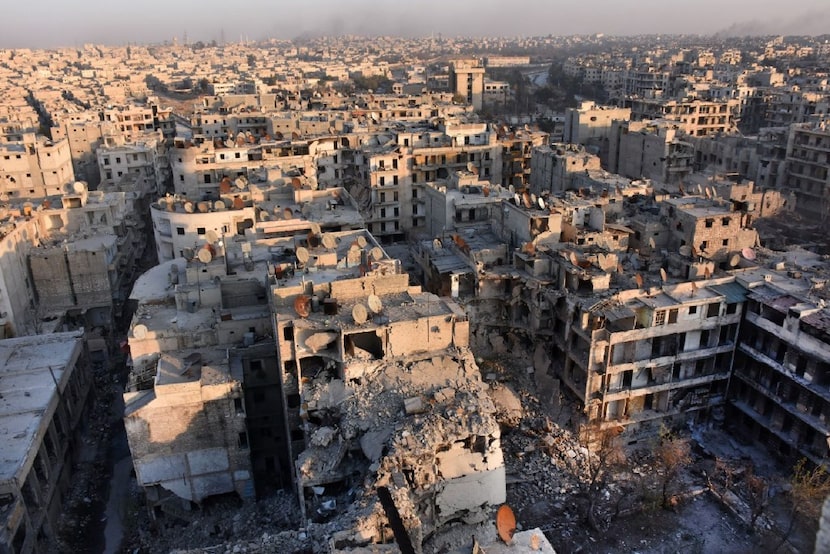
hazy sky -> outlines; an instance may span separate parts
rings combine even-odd
[[[292,38],[305,34],[347,34],[416,36],[441,33],[445,35],[504,35],[687,33],[709,34],[731,28],[738,34],[811,34],[830,33],[830,0],[408,0],[147,0],[33,0],[10,2],[4,6],[0,37],[0,48],[74,46],[89,42],[112,44],[132,42],[158,42],[176,37],[181,41],[185,31],[190,41],[220,39],[223,31],[226,41],[238,41],[243,34],[252,40],[270,37]]]

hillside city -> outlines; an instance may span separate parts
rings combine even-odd
[[[503,38],[349,36],[202,42],[180,37],[161,43],[0,51],[0,552],[214,553],[641,552],[830,552],[830,207],[830,36],[600,35]]]

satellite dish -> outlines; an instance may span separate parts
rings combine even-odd
[[[510,184],[509,186],[508,184],[508,191],[512,194],[516,193],[515,192],[515,188],[514,185]]]
[[[206,232],[205,236],[208,241],[212,243],[217,241],[219,238],[215,230],[209,228]]]
[[[656,249],[656,244],[653,237],[649,237],[648,244],[648,245],[652,250]]]
[[[309,232],[306,237],[306,241],[308,245],[308,247],[312,248],[316,248],[319,244],[319,240],[317,235],[312,232]]]
[[[370,310],[375,314],[380,314],[383,309],[382,300],[376,295],[372,294],[368,296],[367,302]]]
[[[546,209],[546,205],[544,199],[540,197],[538,198],[537,199],[537,203],[539,207],[539,208],[543,210]]]
[[[191,248],[184,248],[182,254],[183,252],[183,257],[188,260],[192,260],[195,254],[194,255],[194,250]]]
[[[148,330],[146,326],[142,324],[139,324],[134,326],[133,330],[133,334],[134,338],[141,339],[147,338],[146,337]]]
[[[308,262],[310,256],[308,250],[304,247],[301,246],[296,249],[296,257],[299,262],[304,264]]]
[[[310,227],[310,232],[314,234],[315,235],[319,235],[321,232],[321,228],[319,224],[315,222],[311,222]]]
[[[570,262],[574,265],[577,266],[579,265],[579,261],[578,258],[574,252],[570,252],[569,257]]]
[[[742,249],[741,254],[744,258],[751,261],[756,259],[756,255],[753,249],[748,247]]]
[[[530,195],[526,192],[525,191],[522,195],[522,200],[525,207],[525,208],[531,209],[533,204],[532,204]]]
[[[667,280],[667,274],[665,269],[664,268],[660,268],[660,270],[661,280],[665,283]]]
[[[352,312],[352,317],[355,323],[359,325],[365,323],[368,318],[368,312],[366,308],[363,304],[359,303],[353,307]]]
[[[737,267],[740,262],[740,255],[736,254],[734,254],[730,257],[729,262],[730,267]]]
[[[311,297],[307,295],[298,295],[295,299],[293,305],[294,309],[298,316],[302,318],[307,318],[311,311]]]
[[[514,202],[516,206],[520,206],[521,204],[521,199],[518,193],[514,193]]]
[[[516,530],[516,518],[511,508],[508,505],[504,504],[498,508],[496,516],[496,525],[499,537],[503,541],[507,544],[511,543]]]
[[[379,247],[375,246],[377,247],[374,247],[370,250],[369,255],[372,259],[374,261],[380,261],[383,257],[383,250]]]
[[[192,202],[185,202],[184,205],[184,209],[186,213],[193,213],[194,211],[194,206]]]
[[[530,198],[532,204],[537,204],[537,198],[535,194],[531,193]]]
[[[679,248],[679,253],[680,255],[688,257],[692,254],[692,248],[688,245],[684,245]]]
[[[291,180],[291,184],[294,189],[297,190],[301,188],[302,184],[301,180],[297,177],[293,177]]]
[[[321,240],[323,246],[327,249],[332,249],[336,247],[336,240],[335,236],[329,233],[324,233]]]
[[[80,181],[75,181],[73,184],[73,191],[77,194],[83,194],[86,190],[86,184]]]
[[[197,210],[201,213],[206,213],[210,211],[210,203],[205,201],[201,201],[197,203]]]
[[[217,200],[214,204],[214,209],[217,211],[222,211],[226,209],[226,207],[225,203],[221,200]]]
[[[364,248],[367,244],[366,238],[363,236],[359,236],[356,240],[357,244],[360,248]]]
[[[207,263],[211,262],[213,257],[209,249],[203,248],[199,250],[197,255],[198,259],[203,263],[207,264]]]
[[[642,288],[644,283],[643,277],[640,273],[636,273],[638,274],[635,274],[635,280],[637,284],[638,288]]]
[[[703,195],[703,189],[701,184],[699,183],[697,184],[698,192],[701,195]]]
[[[437,238],[436,237],[433,241],[433,248],[436,250],[441,250],[443,247],[441,240]]]
[[[283,210],[283,217],[285,220],[289,220],[293,219],[293,212],[291,208],[287,207]]]

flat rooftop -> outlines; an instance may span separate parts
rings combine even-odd
[[[7,339],[0,342],[0,440],[3,446],[0,450],[0,483],[16,479],[30,456],[34,457],[37,452],[30,452],[35,447],[41,425],[48,425],[57,404],[58,383],[62,392],[70,375],[65,373],[67,366],[72,366],[81,348],[82,332],[76,331]]]

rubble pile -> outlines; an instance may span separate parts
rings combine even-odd
[[[499,426],[494,416],[495,408],[480,377],[475,361],[468,350],[447,351],[443,354],[409,358],[393,362],[366,362],[359,379],[350,381],[337,397],[341,400],[337,427],[321,426],[312,432],[311,446],[301,454],[298,464],[300,478],[310,481],[321,478],[321,472],[344,472],[360,466],[365,475],[362,496],[355,505],[367,509],[356,519],[360,525],[335,537],[335,545],[387,542],[392,533],[385,529],[387,518],[377,498],[377,488],[387,488],[414,544],[419,543],[449,521],[480,522],[491,516],[489,508],[503,502],[504,472]],[[341,388],[332,381],[325,387],[320,383],[311,385],[316,390]]]
[[[312,524],[304,530],[298,514],[296,500],[290,493],[280,491],[255,503],[241,504],[237,501],[227,501],[217,500],[207,503],[200,512],[194,512],[192,521],[187,523],[168,518],[158,519],[155,525],[150,523],[143,508],[135,515],[142,519],[138,526],[138,534],[129,546],[133,551],[148,552],[176,552],[182,554],[188,552],[297,552],[312,551],[313,538],[321,532],[333,532],[332,526]]]

